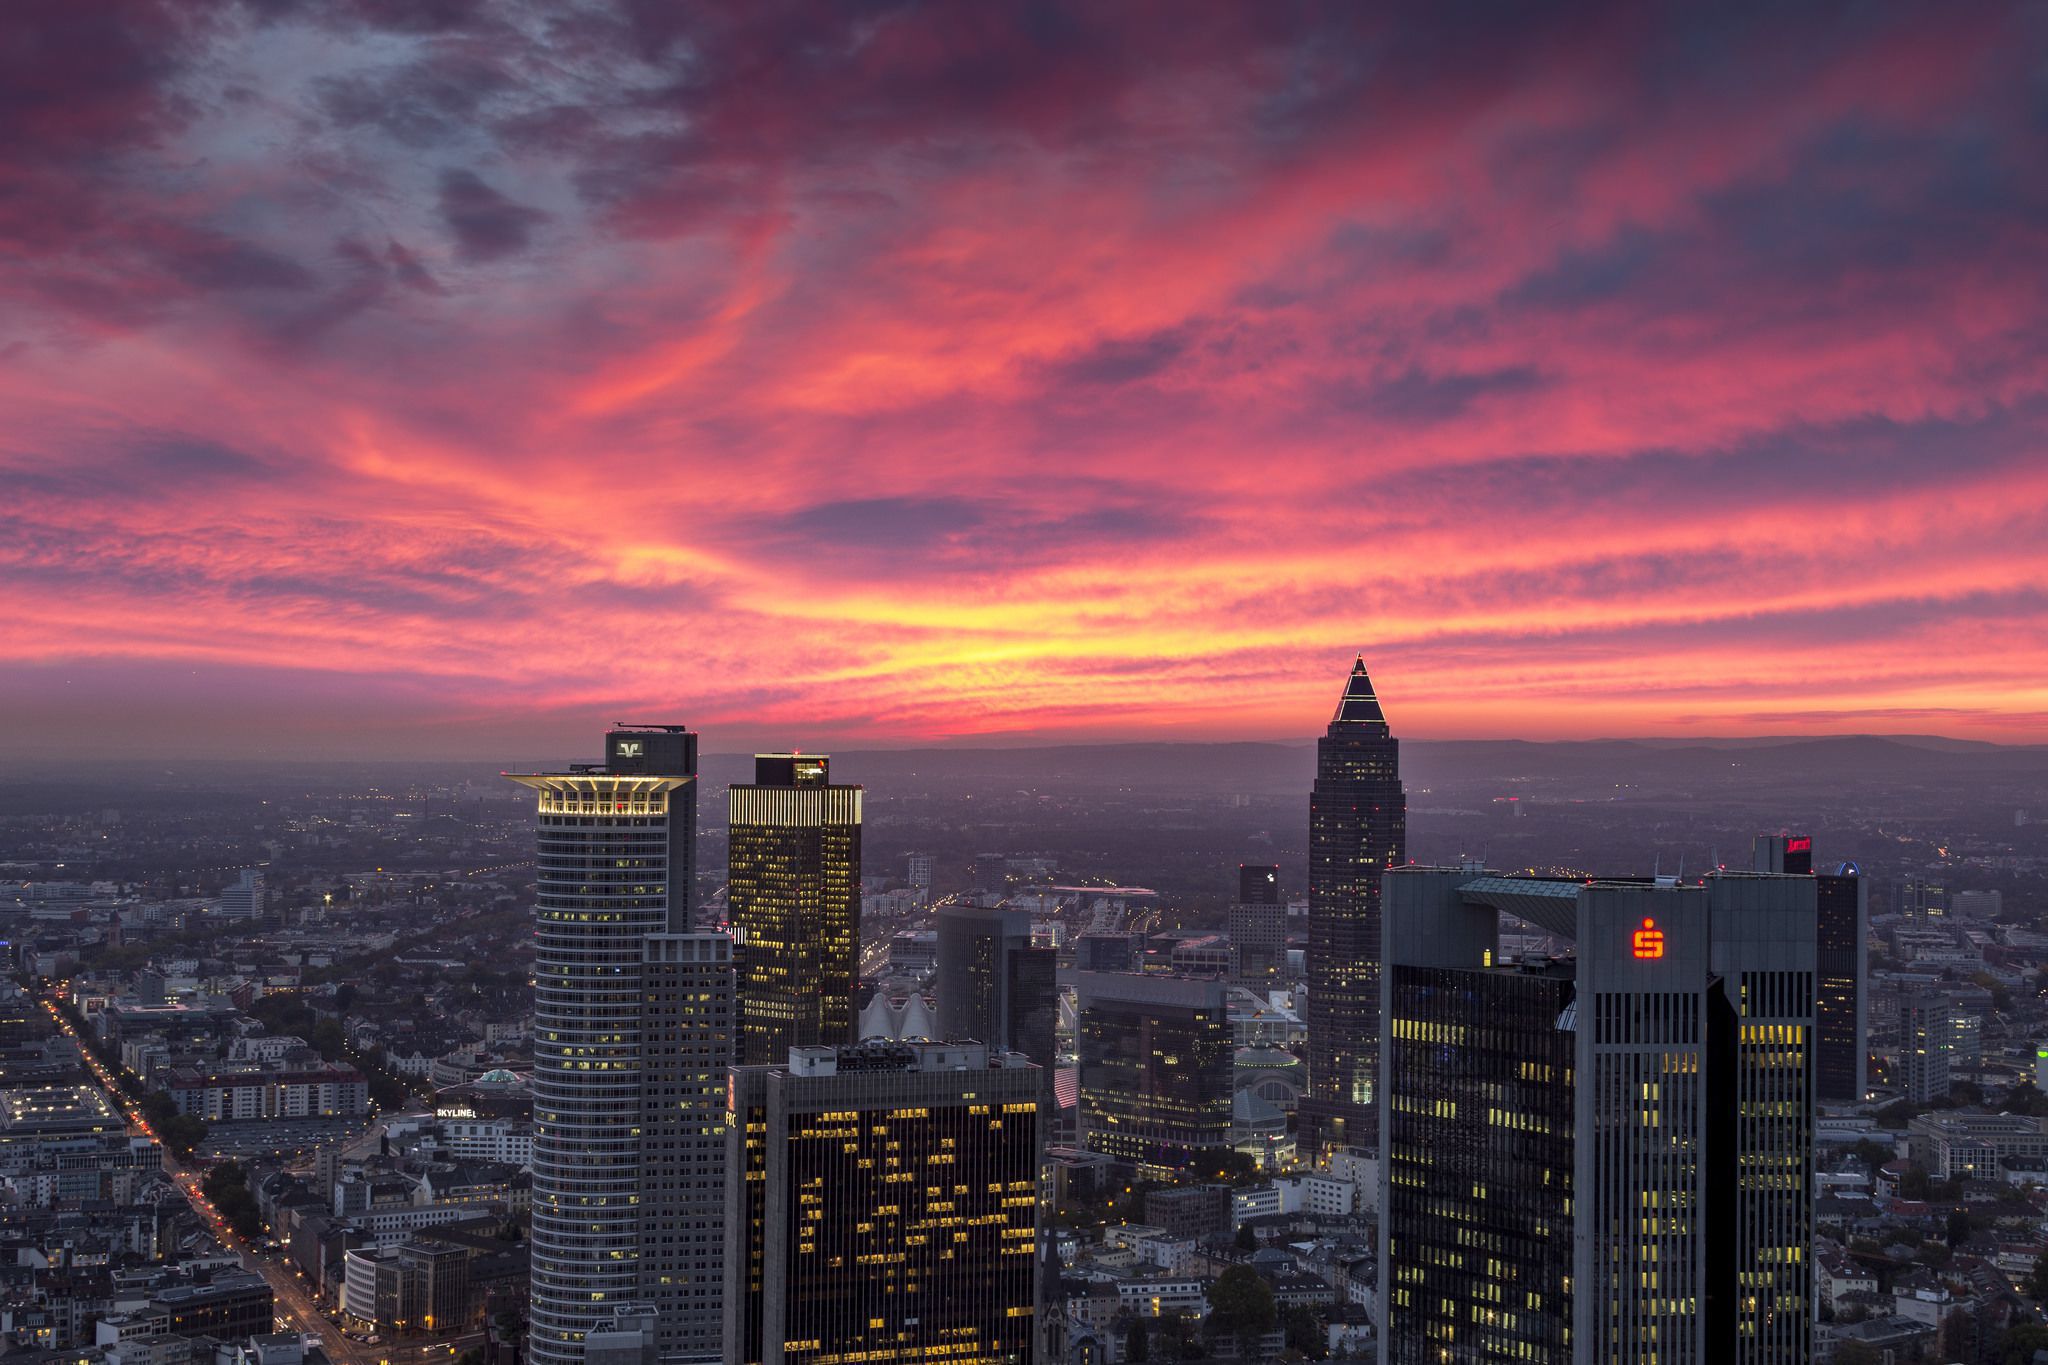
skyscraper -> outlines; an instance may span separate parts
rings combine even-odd
[[[957,905],[942,908],[937,917],[938,1033],[944,1041],[979,1041],[993,1051],[1023,1053],[1049,1074],[1055,1060],[1054,1037],[1057,1021],[1056,949],[1033,946],[1028,912],[996,907]]]
[[[1399,778],[1398,751],[1361,657],[1356,661],[1326,735],[1318,741],[1317,774],[1310,800],[1307,1026],[1310,1088],[1299,1103],[1300,1149],[1318,1159],[1337,1149],[1377,1150],[1375,1110],[1380,1007],[1380,902],[1382,873],[1406,859],[1406,798]]]
[[[1952,1087],[1951,1064],[1955,1058],[1956,1014],[1949,999],[1934,990],[1908,987],[1900,1004],[1900,1079],[1906,1100],[1916,1104],[1930,1104],[1947,1098]]]
[[[980,1044],[913,1044],[874,1040],[852,1047],[795,1047],[781,1066],[740,1067],[732,1073],[727,1227],[726,1360],[729,1365],[946,1362],[962,1365],[1009,1365],[1030,1360],[1038,1315],[1040,1071],[1019,1054],[992,1053]]]
[[[1386,875],[1381,1285],[1384,1365],[1434,1365],[1442,1360],[1657,1361],[1661,1365],[1803,1365],[1812,1358],[1811,1291],[1815,882],[1808,876],[1725,873],[1686,887],[1671,879],[1572,881],[1499,877],[1473,868],[1399,868]],[[1498,962],[1498,921],[1503,910],[1577,946],[1574,959]]]
[[[757,754],[755,783],[732,785],[729,798],[729,905],[739,983],[740,1060],[749,1065],[780,1064],[792,1046],[830,1046],[854,1041],[853,988],[857,972],[861,884],[862,788],[829,783],[829,755]]]
[[[1868,968],[1867,963],[1868,883],[1854,863],[1841,863],[1831,872],[1815,872],[1810,836],[1760,833],[1753,846],[1753,871],[1814,876],[1817,887],[1815,1090],[1817,1099],[1839,1103],[1860,1103],[1868,1089]]]
[[[696,735],[679,726],[618,727],[606,736],[606,762],[560,773],[508,775],[537,793],[534,1130],[530,1350],[545,1365],[579,1365],[588,1332],[612,1329],[615,1306],[638,1302],[655,1308],[660,1355],[669,1360],[716,1360],[720,1320],[723,1122],[722,1074],[732,1052],[730,945],[723,935],[687,933],[695,857]]]
[[[1285,964],[1286,908],[1280,897],[1278,865],[1239,865],[1237,895],[1229,910],[1229,930],[1233,977],[1248,986],[1268,986],[1278,979]]]

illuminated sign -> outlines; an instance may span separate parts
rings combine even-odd
[[[1788,853],[1811,852],[1812,846],[1812,840],[1810,836],[1788,837],[1785,848]]]
[[[616,741],[615,756],[623,758],[638,758],[644,756],[644,741],[637,739],[621,739]]]
[[[1661,959],[1664,954],[1664,934],[1656,925],[1654,919],[1645,918],[1640,929],[1633,932],[1632,949],[1635,958],[1644,960]]]

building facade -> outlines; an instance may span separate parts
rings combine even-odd
[[[1385,1159],[1381,1168],[1383,1362],[1506,1359],[1675,1365],[1804,1365],[1813,1358],[1811,1290],[1815,891],[1811,876],[1732,873],[1687,886],[1668,879],[1575,882],[1490,876],[1477,869],[1409,868],[1387,874]],[[1499,963],[1497,927],[1503,911],[1577,944],[1573,959]]]
[[[1229,936],[1232,977],[1245,984],[1255,986],[1275,985],[1280,979],[1286,966],[1286,907],[1280,895],[1279,868],[1275,865],[1240,865],[1236,897],[1229,910]]]
[[[1763,873],[1816,876],[1816,1097],[1822,1101],[1847,1104],[1861,1102],[1868,1090],[1868,884],[1855,863],[1839,863],[1832,872],[1816,872],[1810,835],[1759,834],[1753,843],[1752,870]]]
[[[773,1065],[785,1059],[791,1046],[831,1046],[855,1040],[852,1000],[859,948],[862,821],[862,788],[830,783],[827,755],[770,754],[756,756],[756,782],[730,787],[728,901],[739,987],[739,1060],[748,1065]]]
[[[1842,863],[1833,872],[1816,874],[1817,912],[1816,986],[1817,992],[1815,1067],[1816,1097],[1823,1101],[1842,1104],[1860,1103],[1868,1093],[1868,883],[1854,863]]]
[[[723,1100],[708,1097],[701,1077],[715,1058],[731,1056],[730,986],[721,974],[722,936],[688,933],[695,855],[697,736],[681,727],[619,727],[606,735],[606,762],[561,773],[513,776],[537,793],[538,842],[535,951],[530,1354],[540,1365],[581,1365],[585,1335],[612,1320],[614,1306],[656,1294],[667,1307],[673,1359],[685,1341],[710,1339],[721,1316],[718,1302],[695,1293],[715,1273],[720,1249],[701,1240],[716,1229],[691,1231],[689,1203],[664,1197],[678,1180],[704,1177],[701,1144],[722,1141]]]
[[[1076,1046],[1079,1058],[1078,1134],[1081,1147],[1134,1164],[1144,1174],[1173,1176],[1231,1147],[1235,1069],[1227,983],[1219,979],[1130,974],[1077,972],[1072,977],[1078,1000]]]
[[[731,1365],[946,1362],[962,1365],[1014,1365],[1030,1360],[1038,1317],[1040,1076],[1026,1058],[973,1045],[868,1042],[852,1048],[798,1047],[784,1065],[737,1068],[732,1077],[727,1205],[726,1361]]]
[[[1320,1159],[1337,1150],[1376,1151],[1376,1087],[1380,1008],[1380,902],[1382,873],[1406,859],[1406,797],[1399,778],[1398,748],[1360,656],[1326,734],[1318,741],[1317,774],[1310,800],[1308,952],[1309,1093],[1301,1102],[1299,1144],[1302,1154]]]
[[[1026,911],[992,907],[959,905],[943,907],[937,916],[938,1038],[952,1041],[973,1040],[998,1051],[1023,1053],[1050,1075],[1053,1064],[1058,994],[1056,949],[1033,946],[1030,915]]]

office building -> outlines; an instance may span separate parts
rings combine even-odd
[[[1753,872],[1815,876],[1817,900],[1816,927],[1816,985],[1815,1092],[1820,1101],[1845,1104],[1861,1102],[1868,1090],[1868,884],[1855,863],[1838,863],[1832,872],[1816,872],[1811,837],[1802,835],[1758,835],[1753,846]]]
[[[1380,1032],[1380,901],[1382,873],[1406,859],[1406,797],[1399,778],[1398,749],[1360,656],[1326,734],[1318,741],[1317,774],[1310,798],[1307,1025],[1310,1092],[1301,1100],[1299,1142],[1302,1155],[1320,1160],[1337,1150],[1375,1151],[1377,1051]]]
[[[1121,973],[1136,970],[1144,942],[1143,935],[1127,933],[1083,933],[1072,940],[1074,964],[1077,970],[1098,972]]]
[[[680,726],[620,726],[606,735],[606,762],[560,773],[512,775],[537,794],[538,841],[535,960],[530,1354],[540,1365],[582,1365],[586,1334],[610,1325],[619,1304],[656,1305],[662,1359],[716,1360],[721,1319],[722,1192],[703,1187],[723,1178],[723,1073],[733,1049],[729,942],[721,935],[688,932],[695,864],[697,736]]]
[[[1144,1176],[1172,1176],[1231,1147],[1235,1052],[1228,1009],[1228,984],[1220,979],[1154,975],[1076,972],[1072,979],[1077,995],[1076,1047],[1079,1058],[1078,1126],[1080,1146],[1134,1164]]]
[[[1029,913],[1005,908],[960,905],[942,908],[937,916],[938,1036],[945,1041],[979,1041],[994,1051],[1023,1053],[1049,1075],[1054,1062],[1054,1037],[1057,1021],[1056,949],[1033,946]]]
[[[1948,899],[1947,914],[1960,918],[1996,919],[2003,911],[2002,892],[1995,890],[1968,890],[1953,892]]]
[[[925,904],[929,904],[934,880],[934,856],[928,853],[913,852],[907,855],[907,882]]]
[[[823,1365],[827,1362],[993,1364],[1029,1361],[1039,1313],[1037,1182],[1041,1146],[1039,1069],[1019,1054],[992,1053],[979,1044],[869,1042],[853,1047],[797,1047],[781,1066],[746,1066],[732,1072],[727,1222],[726,1359],[729,1365]]]
[[[1816,874],[1817,906],[1815,1085],[1817,1100],[1839,1104],[1860,1103],[1868,1093],[1868,882],[1854,863],[1841,863],[1833,872]]]
[[[1945,996],[1931,990],[1909,989],[1900,1002],[1899,1084],[1906,1099],[1915,1104],[1930,1104],[1947,1099],[1952,1087],[1952,1064],[1955,1060],[1957,1032],[1953,1006]]]
[[[261,919],[267,910],[267,895],[265,873],[256,869],[241,869],[236,881],[223,889],[219,899],[219,913],[223,918],[242,920]]]
[[[1920,878],[1909,878],[1900,885],[1899,910],[1914,922],[1943,918],[1947,913],[1948,895],[1943,887]]]
[[[1815,881],[1809,876],[1726,873],[1689,886],[1670,879],[1571,881],[1499,877],[1473,868],[1399,868],[1386,875],[1381,1285],[1384,1365],[1490,1360],[1679,1365],[1804,1365],[1812,1359],[1811,1291]],[[1505,911],[1576,947],[1574,958],[1499,961],[1499,916]]]
[[[1237,894],[1229,910],[1229,934],[1232,976],[1239,981],[1256,987],[1277,983],[1285,969],[1287,910],[1280,896],[1279,869],[1276,865],[1241,865],[1238,870]]]
[[[854,1041],[853,987],[857,973],[861,878],[862,789],[829,782],[829,755],[757,754],[755,782],[730,787],[728,901],[739,987],[740,1060],[749,1065],[778,1064],[793,1046],[830,1046]]]

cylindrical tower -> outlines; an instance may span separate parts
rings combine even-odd
[[[647,937],[688,925],[671,923],[671,905],[687,907],[694,819],[694,776],[589,772],[513,776],[539,793],[535,961],[530,1353],[542,1365],[581,1365],[585,1333],[635,1297],[640,1254],[640,1203],[644,1176],[641,1125],[642,961]]]

